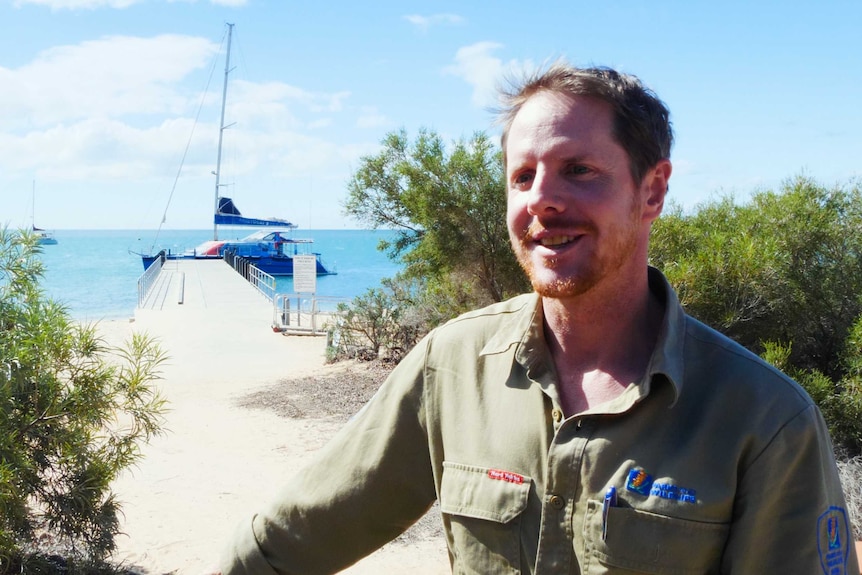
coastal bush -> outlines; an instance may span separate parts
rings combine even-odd
[[[339,304],[337,321],[329,327],[330,341],[328,354],[330,362],[349,358],[372,359],[382,358],[396,363],[426,334],[433,328],[458,315],[474,308],[492,303],[485,292],[476,293],[476,283],[454,272],[434,283],[402,274],[381,280],[381,288],[371,289],[348,304]]]
[[[469,285],[462,293],[475,294],[476,302],[499,301],[528,289],[529,285],[510,248],[506,223],[506,198],[501,153],[484,132],[476,133],[470,139],[454,142],[450,152],[437,133],[423,129],[411,143],[405,130],[387,134],[382,143],[382,150],[377,155],[363,157],[348,183],[348,195],[344,212],[372,229],[384,227],[399,231],[395,239],[380,245],[389,257],[404,264],[403,276],[418,280],[426,287],[456,283],[460,286]]]
[[[650,249],[651,263],[661,269],[675,288],[686,311],[769,360],[799,381],[821,408],[836,444],[851,455],[862,453],[862,331],[858,323],[862,310],[862,190],[858,184],[827,188],[802,175],[784,183],[778,191],[757,191],[747,204],[738,204],[729,195],[701,205],[690,215],[673,206],[654,224]]]
[[[506,223],[506,203],[504,177],[500,151],[484,133],[476,133],[470,139],[454,142],[449,151],[438,134],[422,129],[413,142],[403,130],[386,135],[379,154],[364,157],[349,182],[344,212],[372,229],[383,227],[398,230],[394,240],[381,242],[379,249],[404,266],[399,275],[340,308],[341,318],[331,329],[330,359],[361,356],[376,357],[383,351],[386,357],[397,361],[429,330],[465,311],[496,302],[529,289],[529,285],[510,248]]]
[[[157,344],[145,335],[134,335],[124,348],[111,348],[98,336],[96,326],[75,324],[61,304],[47,298],[38,284],[45,270],[39,256],[41,249],[32,233],[12,231],[7,228],[0,229],[0,462],[0,572],[34,572],[40,564],[33,537],[42,532],[71,551],[63,561],[63,572],[75,572],[75,565],[90,565],[88,573],[111,553],[119,527],[119,503],[110,490],[111,481],[140,458],[140,444],[160,432],[165,404],[153,385],[165,356]]]
[[[664,271],[687,311],[760,354],[766,341],[793,343],[789,364],[798,369],[816,369],[834,378],[842,376],[843,368],[840,357],[851,326],[862,311],[862,190],[858,185],[828,189],[803,176],[784,183],[779,191],[756,192],[748,203],[740,206],[730,196],[701,205],[691,215],[674,206],[654,224],[650,250],[651,262]]]
[[[335,322],[328,327],[329,340],[327,353],[329,361],[348,359],[372,360],[381,359],[397,363],[428,330],[429,318],[419,303],[420,282],[399,275],[394,278],[384,278],[381,282],[381,287],[370,289],[363,294],[354,298],[350,304],[339,303]]]

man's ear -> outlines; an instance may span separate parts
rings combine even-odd
[[[644,196],[643,213],[643,219],[651,222],[658,218],[663,209],[664,202],[668,189],[668,184],[672,171],[672,165],[669,159],[662,159],[652,168],[647,172],[642,183]]]

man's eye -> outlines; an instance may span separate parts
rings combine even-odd
[[[585,166],[581,165],[572,165],[568,166],[566,170],[568,174],[575,175],[581,175],[589,173],[589,168]]]
[[[531,173],[522,173],[515,176],[512,180],[513,184],[521,186],[531,181],[533,176]]]

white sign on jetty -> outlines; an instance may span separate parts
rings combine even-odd
[[[294,292],[299,293],[308,293],[312,294],[316,293],[316,255],[293,255],[293,282]]]

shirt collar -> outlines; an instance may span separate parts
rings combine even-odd
[[[679,302],[676,293],[659,270],[650,266],[648,270],[649,289],[664,303],[664,314],[655,346],[647,368],[647,375],[641,383],[643,395],[649,392],[649,387],[657,374],[663,376],[672,384],[676,402],[682,390],[684,378],[684,348],[686,328],[686,315]],[[489,339],[482,351],[482,355],[502,353],[515,347],[514,359],[528,370],[542,360],[549,357],[543,331],[543,315],[538,294],[531,292],[510,300],[510,310],[513,314],[513,323],[511,329],[502,329]]]
[[[546,347],[542,330],[543,318],[541,310],[539,295],[534,292],[515,297],[504,304],[513,315],[511,328],[498,330],[487,342],[481,351],[481,355],[489,355],[503,353],[514,346],[518,348],[516,357],[520,363],[523,355],[535,356],[537,346]]]
[[[651,382],[657,374],[664,375],[672,385],[675,392],[675,400],[677,400],[682,391],[684,379],[684,353],[687,316],[681,306],[675,292],[663,274],[657,269],[649,266],[648,275],[650,291],[664,303],[664,315],[655,346],[648,365],[646,383]]]

